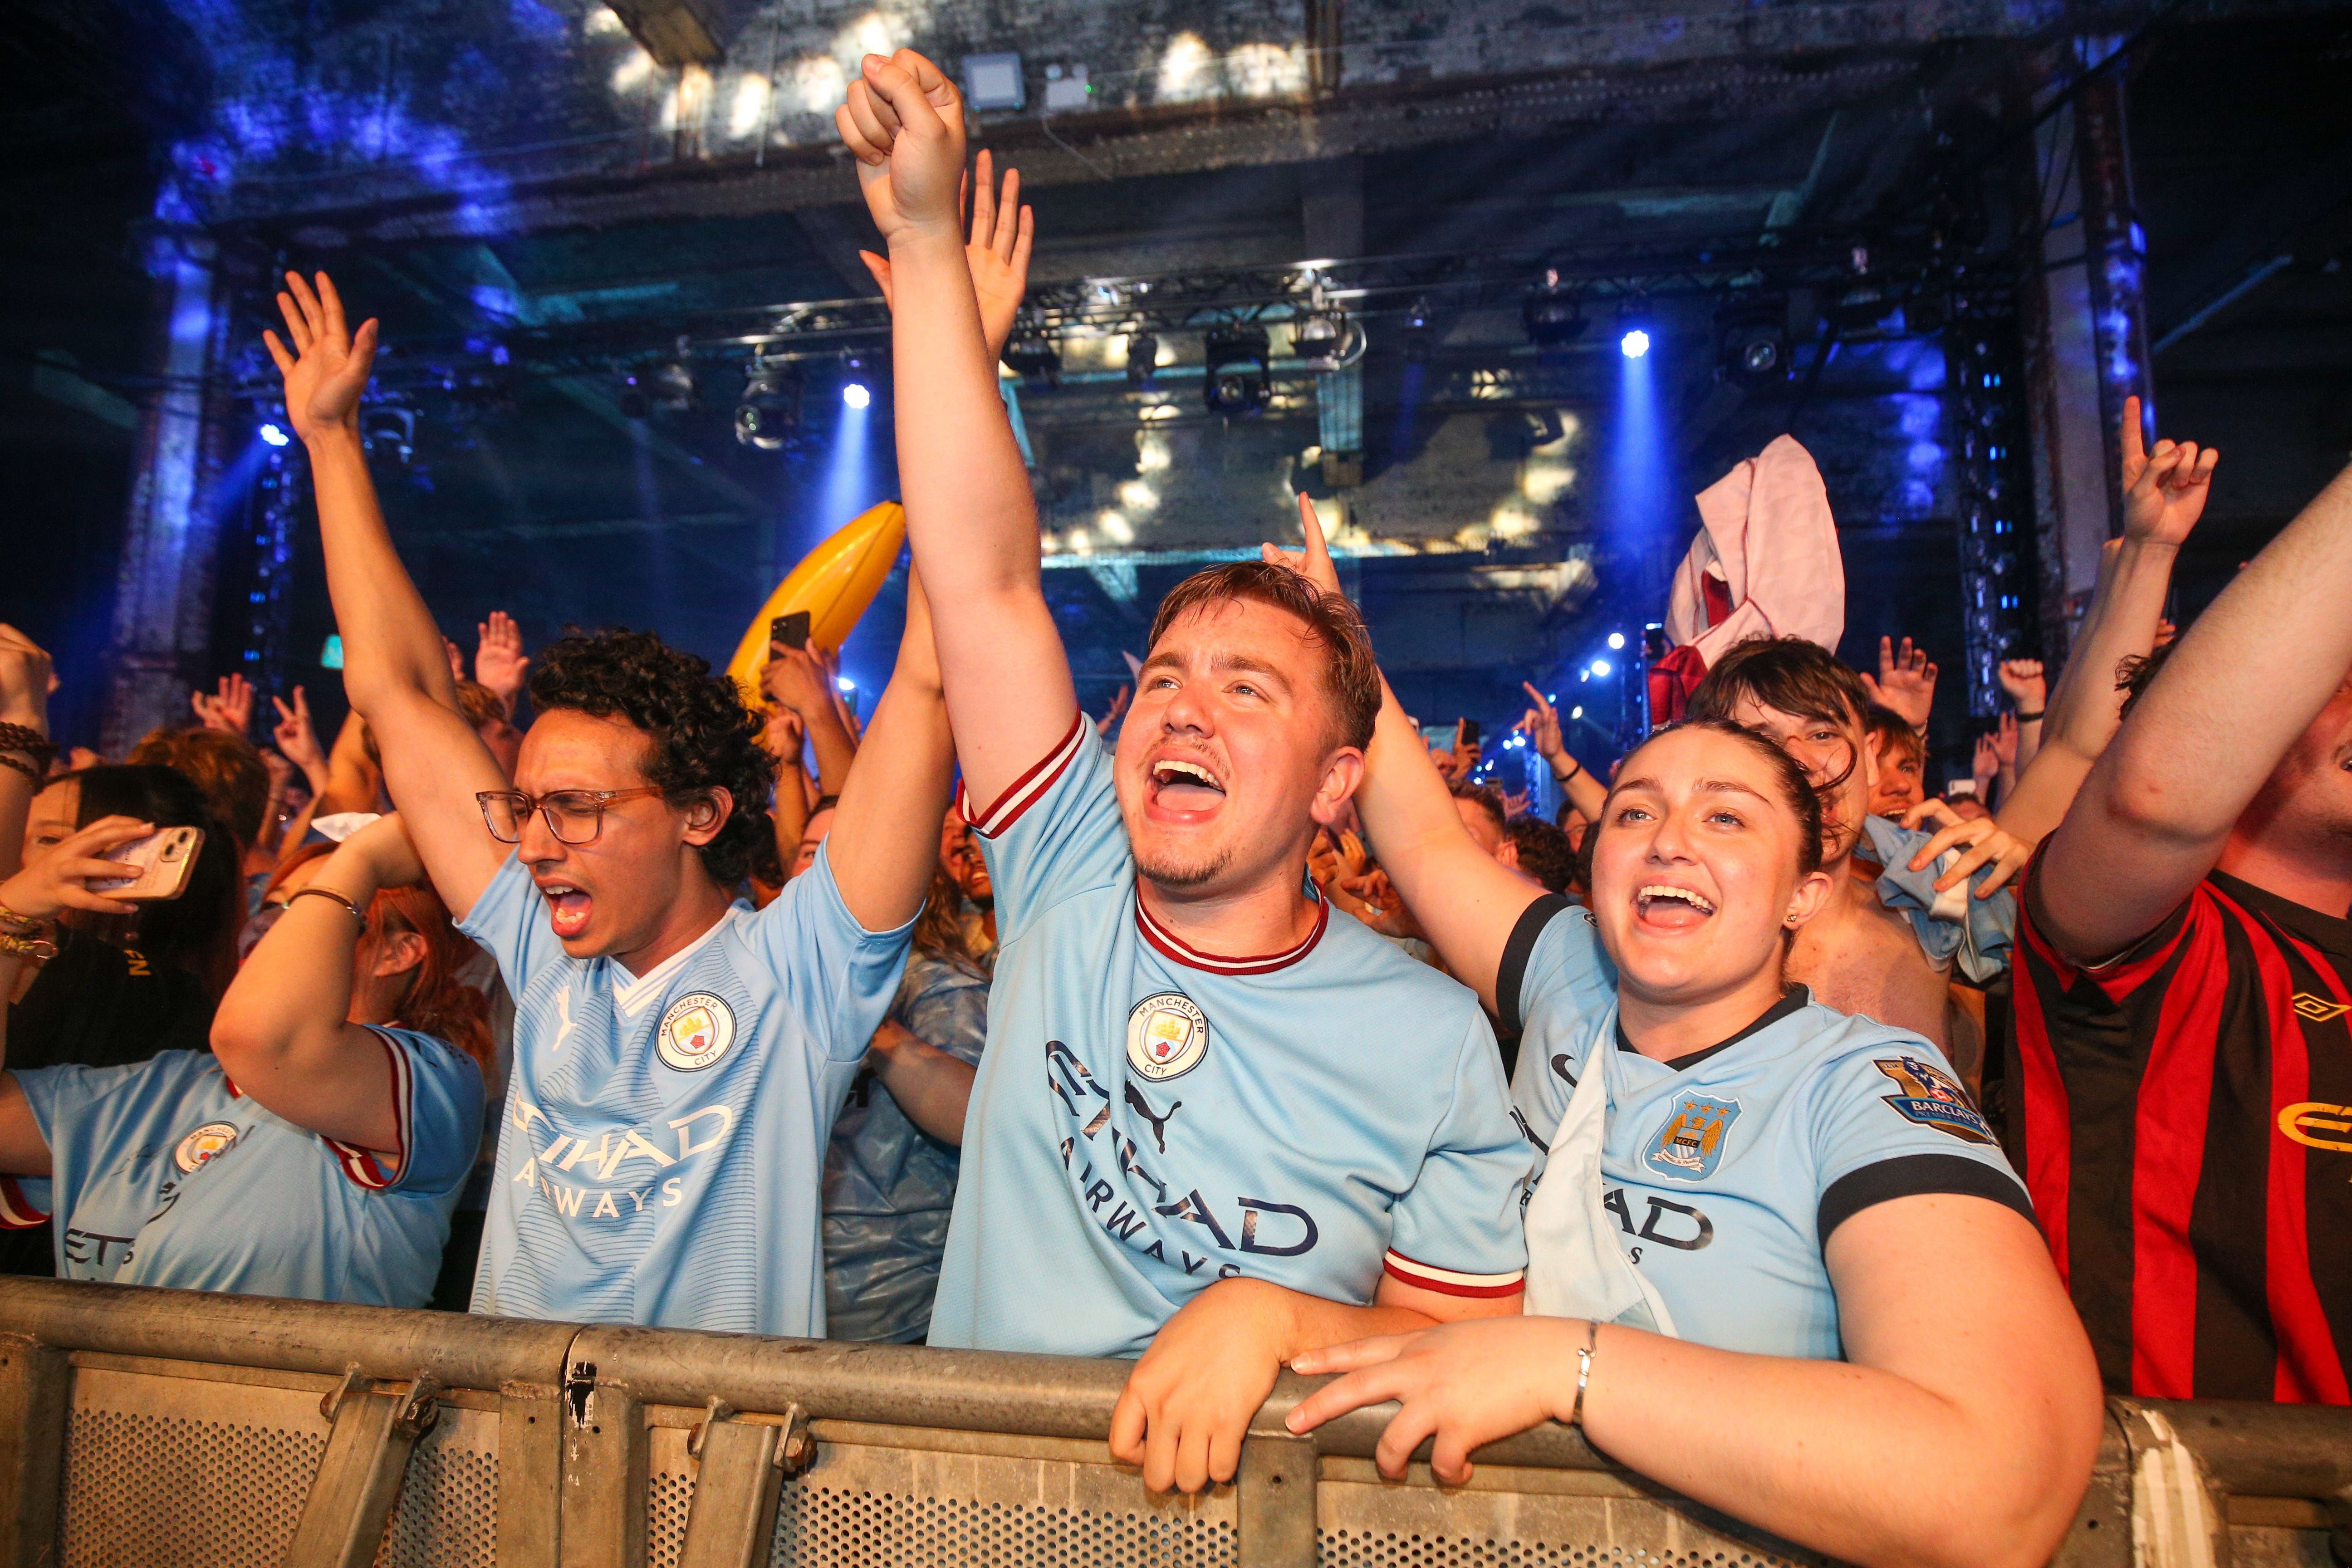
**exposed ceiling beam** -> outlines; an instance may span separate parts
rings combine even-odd
[[[982,136],[1000,158],[1016,163],[1031,188],[1225,168],[1297,163],[1455,142],[1528,138],[1592,124],[1731,120],[1762,111],[1785,114],[1862,100],[1916,79],[1920,51],[1898,47],[1801,57],[1737,56],[1639,69],[1584,69],[1346,90],[1325,101],[1281,100],[1057,115],[1051,129],[1034,119],[987,122]],[[289,210],[282,189],[241,197],[257,205],[222,215],[226,222],[338,224],[377,242],[542,231],[684,217],[738,216],[840,205],[855,187],[845,150],[818,143],[752,155],[646,165],[633,157],[626,174],[512,163],[505,193],[413,195],[414,180],[398,170],[305,189],[301,211]]]

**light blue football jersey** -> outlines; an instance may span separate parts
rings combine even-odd
[[[1637,1055],[1621,1039],[1610,1057],[1608,1132],[1601,1163],[1604,1206],[1618,1223],[1620,1245],[1668,1305],[1680,1337],[1720,1349],[1792,1357],[1843,1359],[1838,1307],[1822,1250],[1839,1223],[1877,1202],[1925,1193],[1988,1197],[2032,1220],[2032,1205],[1985,1122],[1964,1096],[1941,1052],[1916,1035],[1817,1005],[1801,985],[1737,1036],[1665,1064]],[[1546,1150],[1602,1028],[1615,1029],[1616,978],[1587,910],[1548,896],[1528,907],[1506,950],[1497,996],[1526,1026],[1512,1089],[1529,1138]]]
[[[1244,1275],[1346,1304],[1370,1304],[1385,1268],[1411,1283],[1462,1295],[1506,1296],[1520,1289],[1526,1257],[1518,1211],[1531,1153],[1514,1125],[1493,1035],[1473,994],[1326,905],[1310,937],[1286,953],[1232,959],[1194,952],[1144,914],[1108,756],[1081,718],[1060,746],[975,822],[994,884],[1001,945],[931,1331],[932,1345],[1134,1356],[1194,1293],[1215,1279]]]
[[[761,911],[737,902],[703,938],[640,977],[609,958],[571,959],[551,930],[544,899],[511,855],[459,926],[495,955],[516,1004],[513,1058],[471,1308],[489,1314],[814,1337],[825,1331],[818,1205],[823,1158],[833,1121],[898,983],[912,922],[891,932],[866,932],[845,908],[821,849],[814,864]]]
[[[0,1223],[37,1223],[43,1209],[52,1212],[59,1278],[399,1307],[423,1307],[430,1299],[453,1212],[478,1148],[485,1090],[475,1063],[438,1039],[399,1028],[376,1028],[399,1114],[403,1158],[388,1168],[371,1152],[325,1138],[277,1115],[239,1091],[210,1053],[171,1051],[135,1065],[100,1068],[64,1066],[15,1073],[52,1154],[49,1181],[0,1183]]]

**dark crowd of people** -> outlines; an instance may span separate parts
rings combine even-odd
[[[1196,574],[1162,602],[1124,712],[1088,719],[1043,592],[1034,495],[996,381],[1033,241],[1014,174],[967,169],[957,89],[910,51],[867,58],[837,118],[886,253],[868,258],[892,304],[898,462],[913,559],[897,668],[861,723],[820,647],[772,647],[756,699],[648,633],[572,633],[529,656],[506,616],[481,625],[469,672],[401,564],[372,490],[356,418],[377,340],[326,279],[287,275],[272,353],[310,472],[352,718],[324,743],[299,687],[270,702],[232,678],[116,763],[49,744],[47,656],[0,627],[0,1211],[20,1273],[501,1314],[1134,1359],[1110,1440],[1151,1489],[1196,1490],[1233,1477],[1245,1428],[1282,1369],[1335,1374],[1288,1419],[1294,1431],[1390,1399],[1385,1472],[1431,1438],[1436,1476],[1459,1482],[1480,1444],[1554,1419],[1663,1485],[1801,1544],[1854,1563],[2039,1563],[2071,1523],[2101,1434],[2102,1394],[2345,1403],[2352,1329],[2352,471],[2335,480],[2176,638],[2162,619],[2172,562],[2202,510],[2216,454],[2123,429],[2126,523],[2063,665],[2004,664],[2011,712],[1935,795],[1924,741],[1938,669],[1906,640],[1859,672],[1814,640],[1767,635],[1721,649],[1672,721],[1608,764],[1575,757],[1535,686],[1521,728],[1559,786],[1558,820],[1474,782],[1475,740],[1433,750],[1387,684],[1306,505],[1299,547]],[[1885,1475],[1935,1476],[1933,1509]]]

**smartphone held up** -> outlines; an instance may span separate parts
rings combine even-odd
[[[162,901],[177,899],[185,891],[205,837],[204,829],[192,826],[169,826],[109,852],[108,858],[123,864],[131,874],[126,877],[89,880],[86,885],[90,891],[133,902]]]

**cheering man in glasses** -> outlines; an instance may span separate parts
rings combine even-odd
[[[647,633],[612,632],[561,638],[534,660],[530,688],[536,712],[510,784],[462,714],[436,624],[395,554],[362,456],[356,412],[377,340],[373,321],[350,333],[333,285],[289,275],[278,300],[292,342],[268,341],[285,379],[288,413],[310,452],[331,593],[346,648],[346,689],[380,742],[387,784],[431,879],[465,931],[494,954],[517,1001],[514,1057],[473,1310],[509,1315],[795,1335],[824,1332],[818,1185],[831,1122],[898,984],[910,926],[932,877],[950,773],[950,745],[929,624],[919,592],[910,593],[908,636],[814,866],[757,914],[732,896],[764,837],[773,768],[731,683]]]

